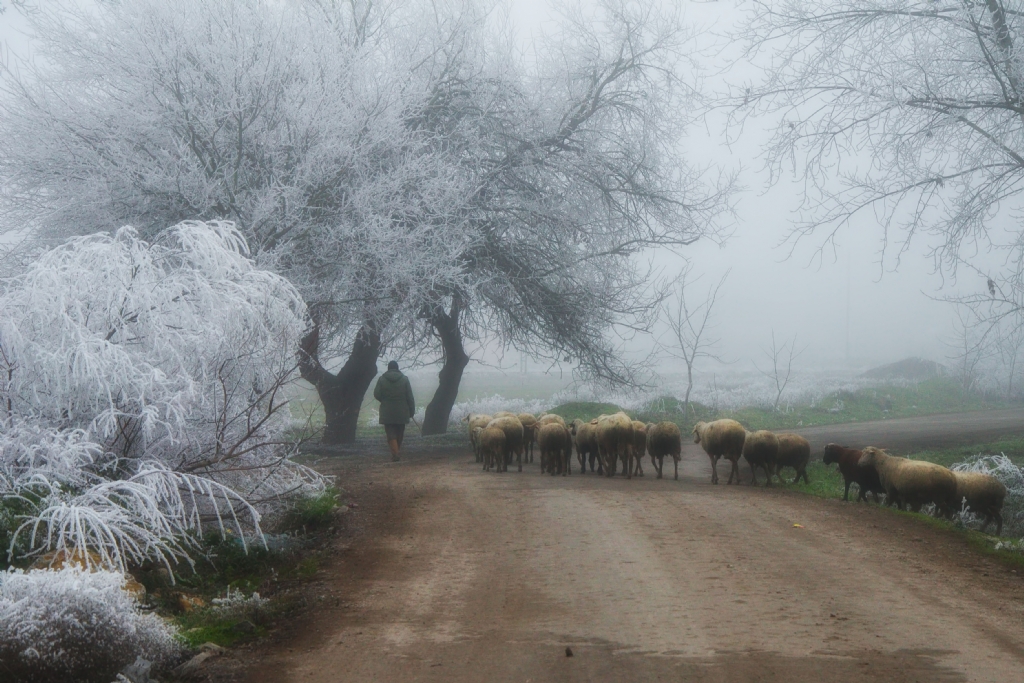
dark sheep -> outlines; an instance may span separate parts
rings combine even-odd
[[[867,502],[867,493],[873,493],[874,502],[879,503],[879,494],[885,493],[877,472],[874,468],[863,468],[858,466],[864,451],[849,448],[830,443],[824,449],[823,461],[825,465],[836,463],[845,481],[844,501],[848,501],[848,495],[851,484],[856,483],[859,489],[857,500]]]

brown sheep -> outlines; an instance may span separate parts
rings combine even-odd
[[[865,447],[858,466],[875,468],[886,493],[886,505],[895,504],[901,511],[904,505],[908,505],[913,512],[919,512],[922,506],[929,503],[935,504],[938,515],[951,516],[959,507],[957,500],[957,479],[950,470],[944,467],[930,462],[914,460],[889,455],[884,450],[872,447]]]
[[[782,481],[781,471],[783,467],[793,467],[796,471],[796,476],[792,483],[797,483],[803,477],[805,484],[809,484],[806,469],[810,459],[810,445],[806,438],[799,435],[790,433],[777,434],[779,446],[775,470],[777,477]]]
[[[642,465],[642,459],[646,452],[647,436],[647,425],[640,421],[632,420],[633,432],[633,445],[634,471],[634,476],[644,476]]]
[[[480,452],[479,445],[475,435],[477,428],[483,429],[493,418],[493,416],[484,414],[470,414],[462,420],[468,423],[468,428],[476,462],[482,462],[482,455]]]
[[[962,505],[966,503],[967,508],[973,513],[985,516],[981,531],[985,530],[990,522],[994,519],[998,525],[996,535],[1000,536],[1003,521],[1001,511],[1006,494],[1006,487],[995,477],[987,473],[953,471],[957,484],[956,500]]]
[[[693,429],[694,442],[700,444],[711,460],[712,470],[712,484],[718,484],[717,465],[719,458],[724,457],[731,462],[732,466],[727,484],[732,484],[734,474],[738,485],[740,478],[738,462],[742,454],[746,431],[739,422],[729,419],[722,419],[710,422],[697,422]]]
[[[672,456],[674,464],[674,479],[678,480],[678,467],[681,457],[682,438],[680,429],[675,423],[667,421],[656,424],[646,424],[647,446],[652,463],[657,473],[657,478],[662,479],[664,457],[668,455]]]
[[[556,423],[561,425],[564,427],[568,427],[568,426],[564,418],[556,414],[547,413],[540,416],[537,420],[539,424],[545,424]]]
[[[623,472],[628,478],[632,479],[632,467],[631,458],[633,446],[633,428],[632,421],[623,411],[612,415],[603,415],[590,423],[597,425],[599,453],[605,475],[610,477],[615,475],[617,459],[621,459],[624,467]]]
[[[540,426],[538,433],[538,444],[540,452],[542,472],[548,472],[552,475],[557,474],[567,475],[571,473],[572,438],[569,429],[559,424],[552,422]]]
[[[497,427],[503,430],[506,437],[505,443],[504,462],[507,471],[507,466],[511,461],[513,453],[517,456],[518,467],[518,471],[522,472],[522,461],[524,430],[522,424],[516,416],[512,415],[493,419],[488,425],[488,427]]]
[[[530,463],[534,462],[533,447],[536,442],[537,435],[538,421],[536,417],[531,414],[525,413],[521,413],[517,415],[524,428],[524,460]]]
[[[580,466],[581,475],[586,473],[586,463],[589,455],[590,471],[595,472],[595,460],[598,461],[597,473],[603,473],[603,469],[600,464],[598,438],[596,425],[577,419],[572,422],[571,430]]]
[[[483,469],[487,471],[494,467],[497,472],[508,471],[505,459],[506,441],[505,431],[495,425],[484,428],[477,428],[477,439],[483,459]]]
[[[747,432],[743,448],[743,456],[750,466],[752,477],[751,485],[757,485],[756,468],[760,467],[764,470],[766,477],[766,486],[772,486],[771,476],[775,471],[779,448],[779,439],[773,432],[766,430],[760,430],[753,432]]]

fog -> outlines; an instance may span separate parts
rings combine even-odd
[[[801,203],[799,178],[788,177],[773,185],[763,167],[761,148],[768,140],[768,122],[747,126],[740,136],[726,130],[723,115],[711,114],[702,126],[693,126],[684,144],[695,165],[717,164],[740,171],[736,215],[727,221],[729,237],[722,245],[704,240],[676,254],[659,254],[654,260],[670,274],[680,269],[683,257],[694,263],[694,274],[702,276],[694,288],[694,295],[716,282],[727,270],[731,272],[722,290],[715,318],[722,356],[736,370],[755,370],[754,361],[762,365],[773,328],[778,338],[796,336],[798,347],[805,349],[799,363],[813,367],[862,368],[917,355],[941,362],[951,352],[946,342],[953,335],[951,305],[934,299],[963,289],[980,290],[985,284],[969,279],[958,284],[941,279],[927,254],[930,244],[921,237],[896,261],[897,245],[890,244],[884,258],[881,228],[864,214],[840,230],[828,245],[824,230],[795,244],[788,240]],[[705,60],[709,73],[719,69],[738,53],[724,36],[741,23],[748,3],[738,2],[681,2],[686,20],[703,34],[697,41],[712,54]],[[510,13],[524,43],[553,26],[552,4],[543,0],[515,0]],[[722,90],[725,82],[743,83],[742,66],[706,77],[706,94]],[[638,350],[649,346],[638,340]],[[667,358],[664,364],[679,369]]]
[[[714,317],[721,356],[734,371],[754,371],[774,331],[779,340],[794,338],[803,352],[796,367],[842,369],[844,373],[915,355],[942,362],[951,352],[946,343],[953,333],[951,307],[934,299],[958,291],[980,291],[985,283],[972,276],[953,284],[937,275],[928,254],[928,239],[918,238],[896,260],[897,245],[890,244],[884,260],[881,230],[868,213],[860,216],[827,243],[824,231],[793,244],[787,240],[801,202],[799,178],[786,177],[772,186],[762,167],[762,152],[770,122],[748,124],[742,134],[726,130],[723,114],[714,113],[692,128],[683,144],[695,165],[713,164],[738,173],[741,190],[735,197],[735,215],[725,218],[727,237],[720,245],[707,239],[677,252],[650,254],[651,261],[667,278],[678,272],[686,258],[694,265],[693,295],[708,287],[729,271]],[[742,67],[718,72],[737,51],[723,36],[742,19],[745,2],[690,2],[683,5],[687,22],[701,28],[698,43],[712,49],[706,61],[705,95],[721,91],[727,81],[743,82]],[[546,0],[514,0],[507,13],[524,48],[540,33],[553,29],[553,5]],[[6,58],[31,54],[31,37],[23,33],[26,24],[19,12],[9,8],[0,18],[0,42]],[[518,351],[489,348],[475,350],[469,373],[502,367],[514,372],[522,367]],[[635,358],[648,354],[666,330],[659,328],[651,335],[639,335],[625,344],[624,350]],[[548,368],[556,375],[569,377],[571,369],[536,360],[526,364],[532,372]],[[663,372],[679,370],[679,363],[664,357],[660,364]]]

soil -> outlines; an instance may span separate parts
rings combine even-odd
[[[973,550],[963,536],[866,504],[823,499],[775,489],[710,484],[709,462],[697,445],[685,446],[679,480],[657,479],[647,459],[643,478],[542,475],[536,463],[506,474],[483,473],[466,447],[421,451],[397,463],[386,462],[383,448],[362,456],[324,459],[318,467],[335,475],[357,506],[344,515],[333,558],[308,588],[313,608],[280,628],[274,636],[233,651],[208,670],[211,680],[258,682],[427,681],[708,681],[885,681],[890,682],[1019,681],[1024,663],[1024,575]],[[903,447],[979,443],[1009,432],[1024,433],[1023,411],[1003,411],[804,429],[818,453],[826,441]]]

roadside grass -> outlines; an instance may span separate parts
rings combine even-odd
[[[1024,538],[1015,542],[1005,536],[999,537],[963,526],[960,522],[936,518],[928,514],[901,511],[883,504],[879,508],[890,514],[910,516],[935,528],[962,535],[976,551],[1016,568],[1024,570]],[[1014,435],[987,443],[943,449],[922,450],[906,454],[910,458],[932,462],[948,467],[980,453],[985,454],[1003,453],[1018,465],[1024,465],[1024,435]],[[791,477],[790,470],[786,470],[783,488],[824,498],[841,499],[844,491],[844,479],[835,465],[826,466],[818,459],[808,465],[807,471],[810,483],[789,483]],[[857,485],[851,485],[849,499],[851,504],[856,502],[859,493]],[[867,499],[873,505],[873,498],[870,494]]]
[[[207,642],[227,646],[264,635],[272,623],[291,614],[303,605],[302,598],[293,589],[314,577],[319,569],[338,503],[338,491],[331,489],[320,495],[300,501],[284,514],[268,538],[267,546],[254,542],[246,545],[235,535],[210,534],[203,539],[193,568],[183,565],[176,568],[174,583],[169,582],[166,572],[156,566],[134,574],[146,588],[149,602],[178,627],[180,641],[193,648]],[[227,609],[213,601],[231,596],[241,600],[242,608]]]
[[[839,391],[828,394],[813,404],[781,404],[778,411],[772,410],[771,406],[751,406],[738,409],[716,409],[699,403],[691,402],[684,417],[682,402],[672,396],[655,399],[635,412],[637,419],[650,422],[666,420],[676,422],[684,432],[690,431],[697,421],[730,418],[738,421],[750,430],[771,429],[775,430],[936,414],[1019,407],[1021,402],[977,394],[963,395],[955,383],[947,378],[935,378],[905,387],[885,385],[853,391]]]

